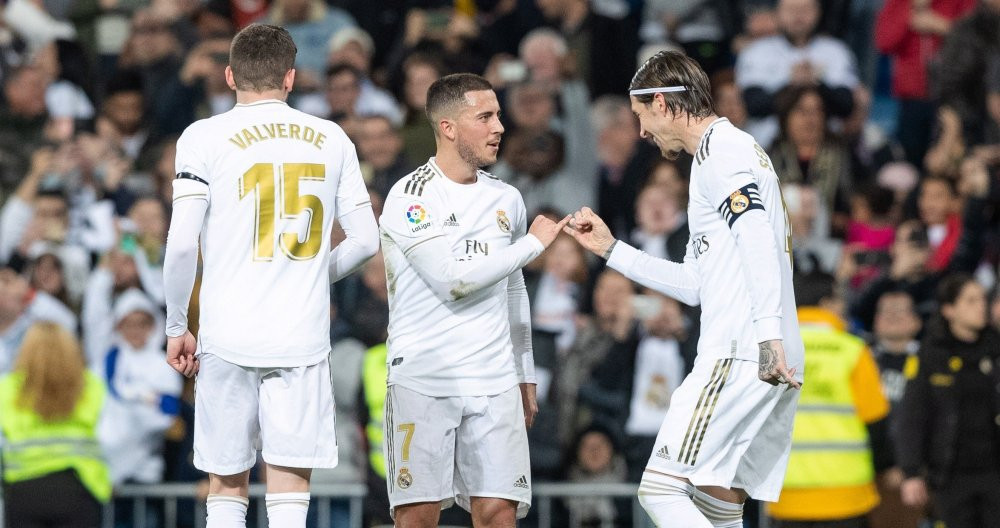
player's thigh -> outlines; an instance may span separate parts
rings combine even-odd
[[[391,508],[407,504],[446,501],[445,506],[450,505],[454,495],[453,484],[455,453],[455,431],[461,421],[461,398],[447,398],[427,396],[398,385],[388,387],[385,408],[384,437],[383,449],[386,460],[386,478]]]
[[[230,363],[212,354],[200,354],[200,368],[196,378],[195,394],[194,464],[199,469],[217,475],[234,475],[250,469],[256,463],[256,452],[259,444],[258,397],[258,377],[255,370]]]
[[[756,429],[745,431],[742,440],[748,442],[749,446],[740,461],[734,481],[734,486],[743,489],[753,498],[765,501],[778,501],[788,463],[795,413],[799,397],[800,391],[787,385],[779,385],[770,389],[777,392],[776,402],[771,411],[756,418],[762,422]]]
[[[260,415],[263,458],[268,464],[293,468],[331,468],[337,466],[338,456],[335,428],[335,413],[329,363],[325,357],[321,362],[308,366],[266,370],[262,369],[260,391]]]
[[[674,393],[647,467],[658,472],[687,478],[696,486],[716,486],[731,487],[739,463],[749,444],[777,402],[781,390],[757,379],[757,362],[728,358],[710,361],[699,361],[692,372]]]
[[[466,399],[466,414],[458,430],[456,453],[456,499],[461,507],[470,510],[472,497],[484,497],[504,499],[517,503],[517,514],[519,518],[526,515],[531,502],[531,482],[529,448],[519,388],[515,386],[504,393],[492,396]]]

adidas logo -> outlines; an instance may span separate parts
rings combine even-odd
[[[459,224],[454,213],[453,213],[442,223],[446,227],[457,227],[460,225]]]
[[[667,460],[671,460],[668,449],[666,445],[664,445],[656,454],[657,457],[663,458]]]
[[[524,488],[526,489],[530,487],[529,486],[528,482],[525,476],[523,474],[514,484],[515,487]]]

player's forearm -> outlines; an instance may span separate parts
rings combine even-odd
[[[517,270],[508,277],[507,298],[509,322],[514,361],[519,383],[536,383],[531,336],[531,319],[528,292],[521,271]]]
[[[695,264],[691,262],[677,263],[664,259],[653,257],[619,240],[614,246],[608,260],[608,266],[620,272],[633,281],[691,306],[700,305],[700,279]]]
[[[782,339],[781,326],[782,311],[781,306],[781,271],[778,252],[772,229],[764,210],[751,210],[743,214],[730,226],[743,264],[744,281],[747,286],[751,302],[751,314],[758,342]]]
[[[487,257],[468,260],[455,260],[444,237],[433,238],[413,247],[407,256],[410,262],[439,298],[446,302],[455,301],[495,284],[507,277],[541,254],[545,247],[532,235],[527,235],[508,247],[491,254]]]
[[[187,314],[189,302],[197,271],[198,249],[198,241],[208,204],[205,200],[184,200],[175,202],[168,236],[163,266],[164,282],[164,291],[167,308],[166,335],[172,337],[182,336],[187,330],[188,326]]]
[[[353,211],[342,216],[338,219],[347,236],[331,253],[329,270],[331,284],[349,275],[365,264],[379,250],[379,241],[378,228],[371,207],[367,206]]]

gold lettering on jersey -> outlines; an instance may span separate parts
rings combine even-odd
[[[328,136],[308,126],[289,123],[265,123],[244,128],[228,139],[231,143],[243,151],[257,142],[280,138],[294,139],[308,143],[321,150]]]

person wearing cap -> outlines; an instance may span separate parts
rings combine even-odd
[[[163,314],[141,290],[130,288],[120,294],[111,303],[111,281],[96,279],[98,288],[89,288],[84,310],[86,354],[92,370],[102,377],[108,389],[107,403],[98,432],[107,458],[113,483],[118,484],[125,482],[156,483],[162,480],[164,465],[162,454],[163,435],[173,422],[179,408],[183,378],[165,362],[164,337],[154,330],[163,325]]]

